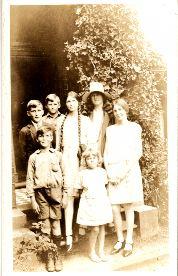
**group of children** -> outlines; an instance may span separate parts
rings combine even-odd
[[[60,248],[61,228],[60,224],[61,214],[61,207],[65,208],[67,203],[65,195],[66,189],[63,179],[63,172],[61,164],[61,158],[62,154],[58,149],[58,136],[57,134],[58,122],[63,115],[59,112],[60,104],[60,100],[58,96],[54,94],[49,94],[45,100],[45,107],[48,113],[44,116],[43,104],[37,100],[32,100],[27,103],[27,114],[30,120],[29,124],[21,129],[19,134],[19,138],[22,155],[27,166],[27,173],[26,186],[27,194],[31,201],[32,208],[43,222],[43,231],[45,235],[49,235],[51,239],[57,246],[59,252],[55,256],[49,251],[47,255],[47,271],[58,271],[62,270],[62,262],[60,252]],[[77,217],[77,224],[91,226],[89,241],[89,257],[93,262],[107,261],[104,251],[105,230],[104,225],[113,221],[112,210],[105,185],[108,183],[106,171],[100,165],[100,156],[96,150],[89,148],[83,153],[83,165],[79,175],[78,185],[74,188],[77,190],[82,190]],[[98,256],[96,253],[96,243],[98,239],[99,245]]]

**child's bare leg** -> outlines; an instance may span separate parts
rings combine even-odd
[[[42,220],[42,229],[41,227],[42,233],[49,235],[51,234],[51,224],[49,219],[46,219]]]
[[[89,238],[89,256],[92,261],[99,262],[100,260],[101,259],[97,256],[96,251],[96,244],[99,233],[99,226],[95,226],[93,227],[92,227]]]
[[[51,224],[52,228],[52,238],[55,245],[56,243],[57,249],[57,251],[54,257],[55,263],[55,270],[57,271],[61,271],[63,267],[63,266],[60,254],[60,247],[61,235],[61,231],[60,220],[52,220]]]
[[[117,236],[117,241],[113,248],[112,252],[110,253],[113,254],[118,253],[123,247],[123,243],[124,239],[122,227],[122,219],[120,209],[120,205],[116,204],[114,205],[112,205],[113,216],[113,220]]]
[[[118,205],[114,204],[116,205],[112,205],[113,219],[116,232],[117,236],[117,240],[122,242],[123,240],[124,242],[124,239],[122,227],[122,219],[120,209],[120,205],[116,204]]]
[[[54,243],[55,243],[59,251],[60,247],[61,235],[61,231],[60,220],[51,220],[52,234],[52,239]]]
[[[98,237],[99,245],[99,256],[103,256],[104,254],[104,250],[105,236],[105,225],[100,225],[99,228],[99,233]]]
[[[52,234],[55,236],[61,236],[61,231],[60,220],[52,220],[51,222],[52,230]]]
[[[124,207],[126,216],[127,230],[126,243],[132,244],[133,242],[133,235],[134,219],[134,212],[132,204],[124,204]]]
[[[42,221],[42,229],[41,227],[42,233],[43,233],[49,237],[49,240],[51,240],[51,224],[50,219],[45,219],[43,220]],[[47,250],[47,264],[46,262],[47,267],[47,271],[49,272],[53,272],[55,270],[54,263],[54,257],[52,252],[50,251],[52,250]]]

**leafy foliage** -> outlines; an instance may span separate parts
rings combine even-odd
[[[32,223],[32,225],[31,230],[35,233],[35,237],[34,238],[26,236],[27,235],[22,236],[21,240],[19,241],[18,246],[14,251],[16,251],[14,253],[16,257],[14,261],[14,265],[18,267],[18,264],[28,263],[25,261],[29,260],[31,266],[31,262],[35,257],[35,256],[43,260],[47,257],[46,255],[49,251],[55,253],[53,254],[57,254],[57,246],[51,240],[48,235],[46,235],[43,231],[43,225],[42,221],[37,223]],[[23,269],[28,271],[28,267],[24,267]]]
[[[80,86],[80,95],[87,91],[89,84],[91,80],[99,81],[103,83],[106,89],[114,98],[123,96],[127,99],[130,106],[130,119],[136,121],[142,126],[143,132],[143,140],[144,152],[141,161],[144,188],[145,202],[159,207],[161,198],[159,192],[162,185],[167,186],[167,169],[166,142],[163,135],[160,122],[163,112],[162,102],[165,100],[166,88],[166,72],[165,65],[160,55],[154,51],[145,39],[140,27],[136,11],[123,4],[117,5],[86,5],[78,6],[76,10],[77,17],[76,22],[76,30],[73,36],[73,43],[65,42],[65,49],[69,63],[67,70],[78,75],[78,82]]]

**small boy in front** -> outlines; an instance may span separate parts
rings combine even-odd
[[[61,107],[60,100],[60,98],[55,94],[49,94],[45,99],[45,108],[46,108],[48,113],[44,116],[43,117],[43,122],[49,124],[47,125],[51,125],[54,129],[55,131],[55,135],[53,143],[53,146],[55,149],[57,144],[58,146],[58,135],[57,131],[58,125],[63,117],[65,116],[59,112],[59,108]]]
[[[20,130],[19,135],[19,144],[21,152],[21,155],[26,166],[27,166],[28,161],[29,157],[34,151],[38,149],[38,144],[36,139],[36,135],[37,129],[43,125],[42,118],[44,112],[42,103],[38,100],[30,100],[27,105],[27,116],[28,116],[30,120],[29,124],[28,124]]]
[[[38,214],[39,220],[43,221],[43,233],[49,236],[57,246],[58,250],[57,254],[53,255],[53,253],[49,251],[47,253],[47,269],[50,273],[55,270],[58,271],[62,270],[62,262],[60,254],[60,244],[61,230],[60,226],[61,212],[62,188],[62,176],[60,164],[61,160],[61,153],[57,151],[53,148],[51,146],[53,139],[53,129],[49,126],[43,126],[37,130],[37,134],[36,136],[39,147],[30,157],[28,163],[26,186],[27,195],[31,198],[32,209]]]

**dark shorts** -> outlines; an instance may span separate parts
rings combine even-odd
[[[61,198],[61,189],[59,188],[41,188],[35,190],[35,197],[40,209],[39,218],[41,220],[47,219],[50,218],[56,220],[62,219],[61,218],[61,204],[60,206]]]

